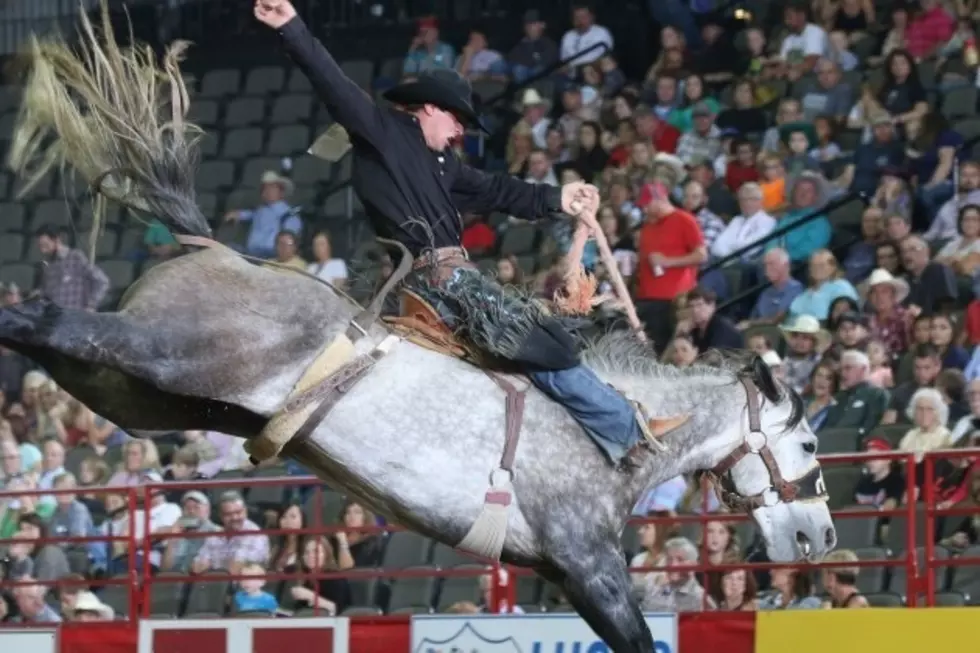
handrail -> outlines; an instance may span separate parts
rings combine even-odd
[[[936,559],[936,545],[931,536],[925,538],[926,558],[924,566],[918,563],[916,534],[924,519],[927,534],[933,533],[936,517],[975,514],[976,507],[939,508],[935,505],[933,464],[937,459],[971,457],[980,454],[980,449],[947,449],[929,452],[925,455],[926,475],[921,502],[909,502],[890,510],[855,510],[846,508],[832,511],[835,519],[877,519],[881,517],[904,517],[903,555],[885,560],[862,560],[852,566],[861,567],[905,568],[907,572],[907,605],[915,607],[924,593],[927,605],[933,605],[936,590],[933,571],[937,567],[958,567],[978,564],[978,558],[970,557]],[[395,525],[352,527],[323,523],[323,497],[319,479],[312,477],[246,477],[236,479],[153,483],[137,486],[8,491],[0,492],[0,496],[75,494],[81,492],[124,494],[128,496],[127,511],[130,524],[136,524],[137,509],[147,505],[153,491],[195,488],[209,490],[234,486],[315,486],[313,495],[307,502],[311,522],[301,529],[261,529],[249,533],[265,535],[331,533],[341,530],[366,532],[399,531],[404,529]],[[144,538],[141,543],[136,541],[136,528],[130,528],[127,536],[93,537],[47,537],[37,543],[129,541],[129,554],[144,553],[140,562],[135,555],[128,555],[128,573],[98,580],[0,581],[0,588],[7,589],[23,585],[60,586],[98,586],[128,584],[130,590],[128,616],[134,620],[148,615],[149,602],[154,585],[192,581],[197,583],[234,581],[245,577],[241,574],[222,573],[217,575],[171,574],[164,576],[152,576],[149,567],[149,511],[142,512]],[[495,608],[501,602],[508,606],[515,603],[516,584],[510,579],[531,574],[529,570],[493,565],[474,559],[474,566],[463,569],[432,568],[405,570],[377,568],[328,571],[269,572],[268,579],[285,580],[344,578],[391,578],[427,576],[441,578],[494,574]],[[631,525],[649,524],[662,525],[705,524],[709,522],[745,522],[749,516],[744,514],[703,513],[683,514],[670,517],[638,517],[630,519]],[[914,465],[914,454],[900,451],[884,452],[858,452],[820,455],[822,464],[850,464],[871,459],[902,460],[909,469]],[[688,568],[699,573],[722,572],[734,569],[756,571],[788,566],[784,563],[734,563],[717,565],[703,561]],[[192,532],[173,534],[160,532],[154,538],[157,542],[173,538],[211,537],[214,533]],[[833,562],[802,563],[798,565],[813,570],[841,565]],[[911,494],[915,487],[915,474],[907,474],[905,490]],[[658,571],[666,568],[659,565],[633,570]]]
[[[795,220],[791,223],[775,229],[766,235],[720,259],[716,260],[701,268],[700,274],[724,267],[730,263],[739,259],[744,255],[772,241],[776,240],[802,226],[820,217],[825,217],[837,209],[851,202],[859,199],[867,205],[871,201],[866,193],[852,191],[831,201],[802,218]]]
[[[509,83],[507,87],[502,91],[482,102],[483,108],[489,108],[503,100],[512,98],[517,92],[537,82],[550,76],[556,71],[566,66],[571,62],[597,49],[602,49],[604,54],[612,49],[606,42],[599,42],[594,44],[585,50],[563,60],[560,60],[549,66],[544,70],[519,83]]]

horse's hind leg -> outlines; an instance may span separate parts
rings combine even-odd
[[[602,544],[599,550],[580,550],[568,553],[575,555],[574,560],[570,558],[561,563],[558,571],[539,570],[539,574],[560,587],[571,604],[592,629],[603,639],[613,653],[649,653],[654,650],[654,641],[638,604],[632,593],[631,583],[622,554],[616,545]]]
[[[182,394],[179,390],[181,377],[195,373],[190,364],[174,358],[167,339],[160,332],[135,323],[124,316],[112,313],[94,313],[63,309],[43,298],[0,309],[0,344],[28,356],[47,370],[61,387],[100,414],[123,428],[166,429],[176,430],[187,429],[218,428],[223,423],[224,432],[251,436],[264,425],[264,419],[238,407]]]

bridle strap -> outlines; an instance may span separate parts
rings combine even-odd
[[[761,400],[759,390],[750,378],[743,376],[738,379],[746,391],[749,435],[735,450],[716,465],[707,475],[719,492],[721,501],[733,509],[750,510],[765,505],[764,492],[750,497],[744,497],[725,488],[722,480],[742,459],[751,454],[759,454],[770,476],[771,487],[783,502],[793,502],[797,497],[800,490],[798,484],[786,481],[781,474],[778,464],[768,444],[768,439],[761,429]],[[754,450],[750,438],[759,437],[762,444]]]

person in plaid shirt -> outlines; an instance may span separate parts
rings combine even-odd
[[[53,225],[44,225],[37,231],[37,242],[44,264],[39,292],[45,297],[61,307],[66,308],[94,311],[104,298],[111,284],[104,272],[88,260],[80,250],[70,248],[62,242],[62,235]]]
[[[242,496],[234,491],[228,491],[220,497],[220,512],[224,533],[208,537],[192,563],[192,572],[199,573],[216,569],[224,569],[234,574],[239,573],[246,564],[252,563],[266,565],[269,557],[269,540],[267,535],[255,533],[245,534],[251,531],[256,531],[260,528],[247,517],[247,510]]]

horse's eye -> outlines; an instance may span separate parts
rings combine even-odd
[[[804,451],[808,454],[815,454],[817,449],[816,443],[812,442],[807,442],[802,445]]]

